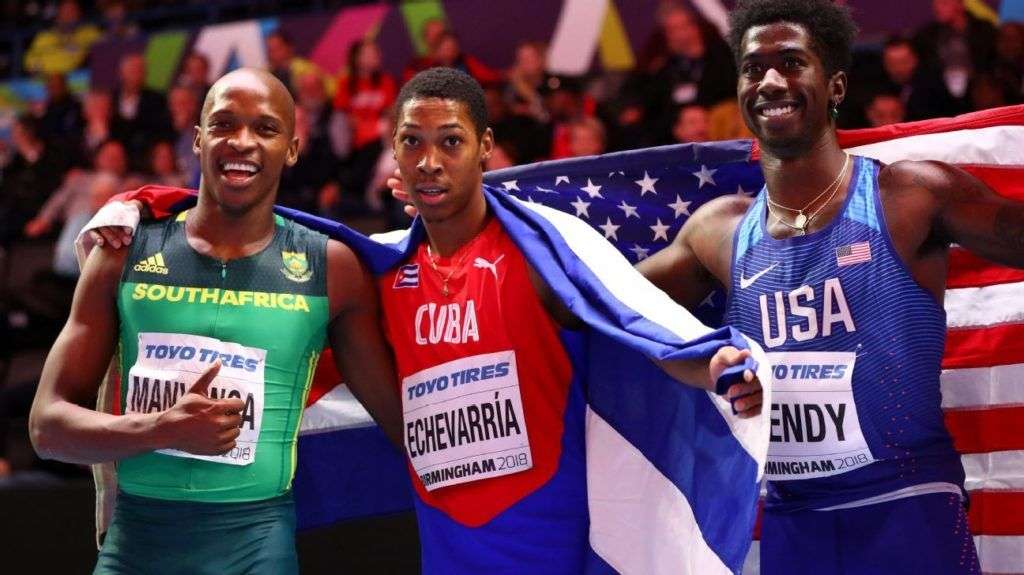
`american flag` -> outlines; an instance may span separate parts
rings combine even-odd
[[[836,248],[837,265],[841,267],[869,261],[871,260],[870,242],[859,242],[857,243],[841,246]]]
[[[986,262],[960,248],[951,249],[946,301],[948,331],[941,383],[946,422],[964,462],[971,501],[969,515],[984,573],[1024,573],[1024,270],[1014,270]],[[486,182],[526,201],[543,203],[584,219],[609,239],[632,262],[638,261],[667,246],[689,215],[710,199],[725,194],[755,195],[763,185],[756,143],[748,140],[710,144],[673,146],[518,167],[486,174]],[[989,184],[997,192],[1024,202],[1024,106],[1012,106],[957,117],[840,133],[840,144],[850,152],[890,163],[902,159],[944,161],[961,167]],[[724,296],[712,293],[695,314],[708,323],[721,313]],[[744,572],[757,573],[757,544]],[[849,257],[857,259],[859,250],[851,244]]]

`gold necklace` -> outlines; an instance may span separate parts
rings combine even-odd
[[[806,228],[811,222],[832,200],[841,186],[841,182],[850,164],[850,154],[845,154],[845,161],[835,180],[819,194],[800,209],[789,208],[772,200],[766,186],[766,195],[768,211],[781,223],[790,228],[798,231],[802,234],[806,234]],[[792,224],[784,220],[773,208],[779,208],[798,214]],[[829,191],[831,193],[824,203],[808,216],[804,212]]]
[[[431,267],[437,275],[442,280],[442,293],[444,297],[449,297],[448,282],[460,268],[470,250],[464,249],[462,255],[447,274],[447,276],[443,276],[437,265],[436,261],[434,257],[429,243],[427,243],[427,254]]]

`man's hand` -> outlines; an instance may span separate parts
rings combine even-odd
[[[95,245],[100,247],[108,245],[115,249],[119,249],[123,246],[127,246],[131,244],[134,229],[126,226],[116,226],[115,225],[98,227],[88,231],[87,233]],[[143,212],[143,204],[137,200],[132,200],[123,204],[134,207],[140,214]]]
[[[745,418],[753,417],[760,414],[763,399],[761,383],[752,370],[748,369],[743,371],[743,382],[734,384],[728,388],[725,398],[731,401],[734,408],[740,417]],[[752,353],[748,350],[740,350],[731,346],[724,346],[712,357],[709,363],[709,371],[712,382],[717,382],[722,373],[730,367],[742,364]]]
[[[402,186],[401,174],[399,169],[395,169],[391,177],[387,178],[386,185],[391,191],[393,197],[404,204],[404,211],[410,217],[415,218],[418,213],[417,209],[412,205],[409,193],[404,190]]]
[[[220,363],[213,363],[192,386],[187,393],[170,409],[159,415],[156,425],[164,447],[176,449],[200,455],[218,455],[226,453],[235,447],[235,440],[240,435],[241,411],[245,404],[239,397],[217,400],[208,397],[208,387],[219,371]]]

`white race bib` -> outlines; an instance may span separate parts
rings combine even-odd
[[[266,350],[196,335],[145,332],[138,334],[138,353],[136,362],[129,371],[124,408],[124,413],[149,413],[166,411],[188,392],[193,384],[212,363],[221,361],[222,365],[218,374],[208,386],[208,396],[214,399],[239,398],[244,400],[240,433],[234,449],[221,456],[205,456],[172,449],[157,450],[164,454],[233,465],[247,465],[253,463],[261,427],[264,402],[264,377]]]
[[[525,471],[532,467],[532,458],[519,386],[515,352],[510,350],[463,358],[429,368],[404,378],[402,382],[402,397],[406,450],[413,467],[427,490]]]
[[[857,355],[851,352],[776,352],[767,354],[772,367],[773,394],[770,418],[770,444],[765,476],[771,480],[788,480],[824,477],[845,473],[872,463],[874,459],[861,430],[852,388],[852,377]]]

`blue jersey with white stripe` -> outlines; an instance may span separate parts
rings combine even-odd
[[[817,509],[853,502],[928,483],[963,484],[964,472],[942,418],[939,380],[945,333],[945,312],[933,296],[916,283],[894,249],[884,220],[877,183],[879,163],[856,156],[850,187],[841,212],[823,230],[782,240],[770,237],[766,228],[766,191],[762,189],[735,233],[731,285],[726,321],[760,343],[769,355],[773,371],[767,507],[777,510]]]

